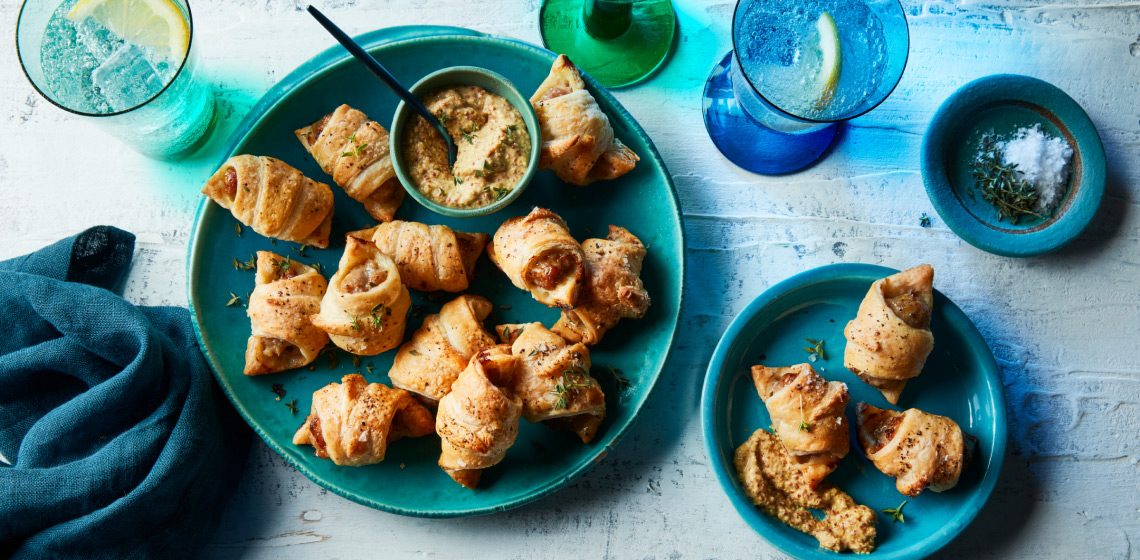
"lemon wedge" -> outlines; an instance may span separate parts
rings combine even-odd
[[[837,25],[832,15],[828,12],[823,12],[816,23],[816,27],[820,41],[821,64],[819,78],[821,93],[816,105],[821,109],[827,107],[833,100],[835,95],[842,70],[842,50]]]
[[[122,39],[137,46],[151,48],[158,54],[166,57],[175,64],[179,63],[185,58],[189,43],[189,29],[186,19],[178,5],[171,0],[80,0],[67,15],[68,20],[76,22],[91,18]]]

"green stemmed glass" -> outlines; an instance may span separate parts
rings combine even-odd
[[[545,0],[540,11],[540,29],[545,47],[557,53],[566,54],[576,65],[606,87],[621,87],[639,82],[654,72],[664,61],[670,49],[676,29],[676,19],[671,0]]]

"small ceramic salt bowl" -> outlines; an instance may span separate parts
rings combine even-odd
[[[1062,90],[1046,82],[1027,76],[1002,74],[980,78],[961,87],[941,105],[926,132],[921,151],[921,169],[928,196],[944,222],[965,241],[984,251],[1008,257],[1028,257],[1052,252],[1072,241],[1090,224],[1098,209],[1105,189],[1105,154],[1099,135],[1085,111]],[[1063,139],[1072,150],[1066,184],[1059,201],[1047,212],[1038,216],[1023,216],[1017,221],[1002,217],[994,206],[984,199],[974,172],[984,136],[1009,140],[1019,132],[1034,128],[1049,137]]]

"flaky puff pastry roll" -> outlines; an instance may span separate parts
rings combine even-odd
[[[315,455],[343,466],[359,466],[382,462],[389,444],[404,437],[420,437],[434,432],[434,422],[430,412],[406,391],[391,388],[379,383],[368,383],[360,374],[350,374],[343,377],[340,383],[331,383],[315,392],[310,413],[293,438],[294,445],[312,445],[315,449]]]
[[[442,451],[438,465],[458,483],[472,490],[477,486],[483,470],[500,462],[517,437],[522,400],[509,389],[520,364],[508,345],[498,345],[482,350],[474,356],[452,386],[451,391],[440,400],[436,418],[436,431],[442,440]]]
[[[538,322],[525,324],[499,325],[495,329],[502,342],[512,345],[512,352],[520,360],[519,373],[515,376],[512,391],[523,400],[522,416],[530,423],[542,422],[550,427],[573,432],[586,444],[592,440],[606,413],[605,396],[598,383],[590,374],[591,365],[589,350],[581,343],[571,344]]]
[[[269,237],[324,248],[328,246],[333,210],[333,194],[329,187],[306,177],[299,171],[277,159],[263,156],[239,155],[229,158],[210,178],[201,192],[231,212],[238,220],[260,234]]]
[[[922,265],[874,282],[861,304],[856,317],[847,324],[844,332],[847,342],[844,354],[844,366],[877,389],[893,404],[897,403],[906,381],[920,374],[927,358],[933,348],[934,340],[929,328],[933,306],[933,268],[929,265]]]
[[[487,249],[488,255],[494,264],[505,273],[516,287],[530,292],[537,301],[552,307],[571,308],[576,305],[584,272],[584,256],[582,248],[570,234],[566,224],[560,216],[549,210],[536,207],[527,216],[510,218],[500,226]]]
[[[645,315],[651,300],[640,278],[643,260],[646,255],[646,249],[639,239],[624,228],[611,225],[608,236],[604,239],[589,239],[582,243],[585,260],[585,278],[576,307],[562,311],[562,316],[551,329],[567,340],[592,345],[599,343],[604,334],[623,318],[640,319]]]
[[[309,126],[296,130],[295,134],[305,148],[314,158],[320,167],[352,198],[363,204],[371,217],[382,222],[388,222],[392,220],[406,193],[396,178],[389,151],[389,134],[383,126],[371,120],[362,112],[342,104],[336,110]]]
[[[895,478],[898,491],[910,497],[915,497],[926,488],[939,492],[952,488],[956,485],[964,468],[970,462],[977,440],[965,434],[956,422],[949,418],[924,412],[913,408],[903,412],[881,409],[859,402],[856,408],[858,441],[864,453],[882,473]]]
[[[560,179],[578,185],[586,185],[595,181],[616,178],[632,170],[640,157],[617,139],[608,118],[588,91],[578,70],[565,55],[559,55],[552,67],[550,73],[530,100],[538,118],[542,135],[542,146],[539,163],[539,169],[553,169]]]
[[[251,335],[247,342],[244,375],[256,375],[278,372],[303,366],[313,362],[330,339],[325,332],[311,324],[310,315],[319,313],[321,300],[327,288],[327,282],[315,269],[268,251],[258,251],[254,289],[249,298],[247,313],[251,323]]]
[[[408,341],[401,346],[394,359],[393,365],[388,375],[394,385],[422,396],[429,404],[437,401],[450,392],[452,384],[467,366],[471,358],[479,351],[495,345],[495,341],[481,324],[492,311],[492,303],[485,298],[475,295],[462,295],[443,305],[438,314],[429,315]]]
[[[460,292],[466,290],[473,278],[475,264],[482,253],[489,239],[487,234],[456,231],[444,225],[432,225],[396,220],[359,232],[358,237],[371,239],[381,251],[395,261],[403,283],[410,288],[422,291],[435,291]]]
[[[339,268],[330,281],[318,314],[311,317],[311,323],[329,334],[330,340],[337,346],[353,354],[362,355],[375,355],[396,347],[402,340],[406,322],[406,314],[410,306],[410,296],[406,287],[401,283],[399,273],[392,259],[380,252],[372,242],[348,235],[344,252],[339,263]]]
[[[775,433],[790,453],[794,464],[802,471],[809,486],[814,488],[832,472],[849,452],[849,428],[844,416],[844,410],[850,398],[846,384],[839,382],[827,382],[808,363],[787,367],[767,367],[759,365],[751,367],[751,374],[758,393],[769,413]]]

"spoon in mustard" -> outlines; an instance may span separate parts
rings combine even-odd
[[[434,115],[388,71],[366,51],[317,9],[310,5],[307,10],[351,55],[361,63],[373,74],[439,132],[447,144],[448,149],[449,165],[454,167],[457,156],[457,147],[441,121]]]

